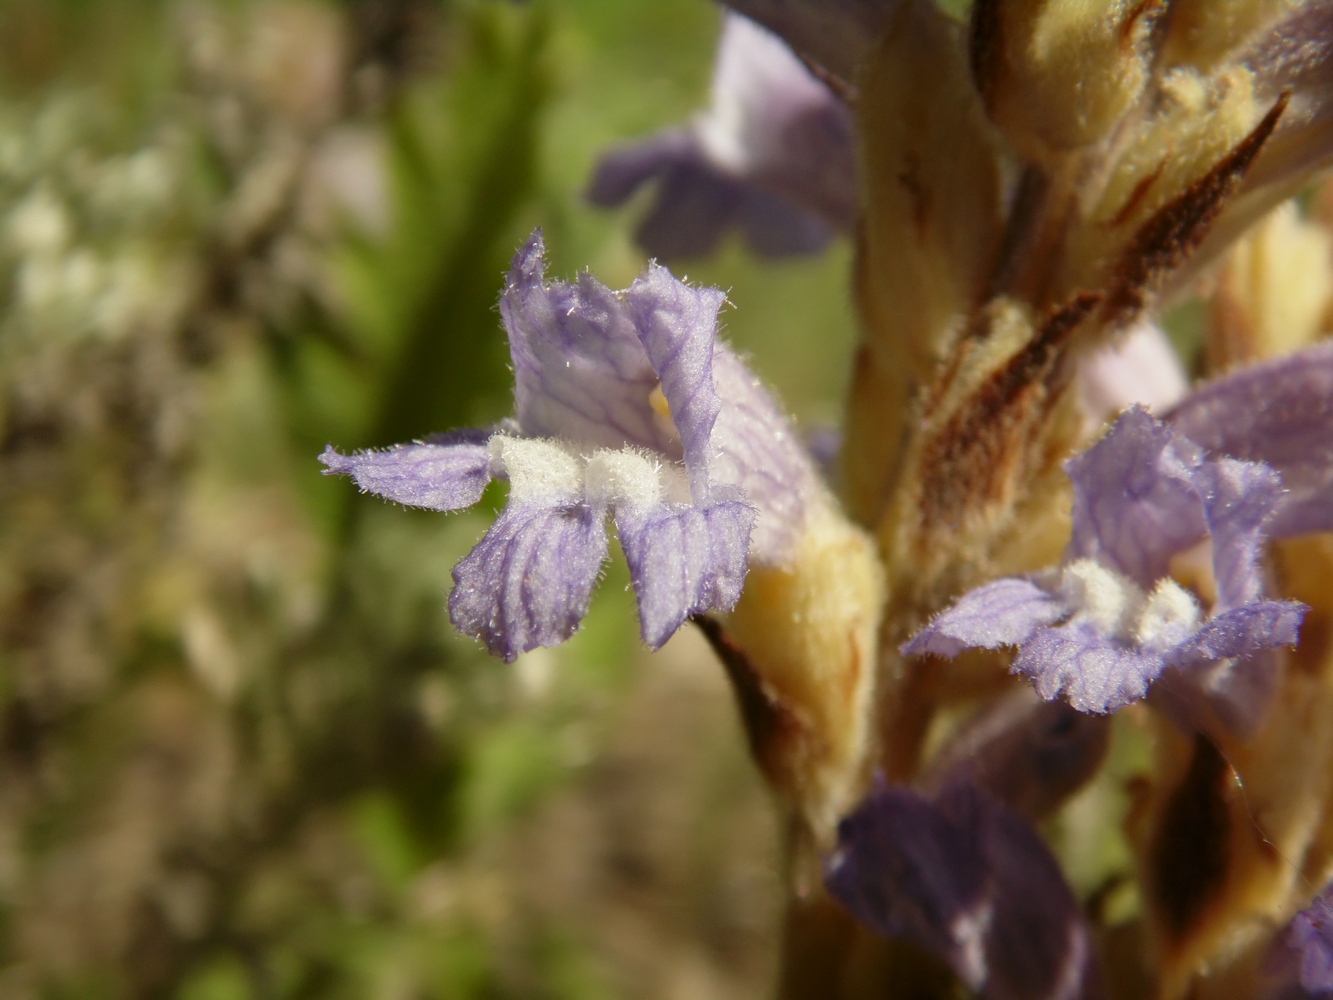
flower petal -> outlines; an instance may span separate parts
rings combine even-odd
[[[1095,429],[1103,422],[1113,420],[1127,407],[1140,404],[1160,413],[1179,401],[1188,391],[1188,380],[1175,352],[1159,327],[1146,320],[1138,323],[1121,335],[1117,341],[1098,350],[1080,363],[1078,379],[1082,408]]]
[[[429,441],[343,455],[330,446],[318,457],[326,467],[324,475],[342,474],[351,476],[361,489],[408,506],[443,511],[459,510],[477,503],[490,480],[487,440],[490,431],[466,431],[448,435],[439,435]]]
[[[1307,908],[1297,913],[1275,943],[1266,968],[1267,989],[1263,993],[1265,1000],[1302,1000],[1333,995],[1333,889],[1326,887]]]
[[[585,504],[563,507],[511,503],[468,555],[453,570],[455,585],[449,599],[450,619],[459,631],[480,639],[492,653],[510,661],[534,647],[556,645],[571,637],[586,613],[592,588],[608,550],[604,510]]]
[[[1299,602],[1263,600],[1250,602],[1223,612],[1209,619],[1179,650],[1175,657],[1179,662],[1210,661],[1246,656],[1265,648],[1296,644],[1299,634],[1299,626],[1309,608]]]
[[[969,785],[952,788],[933,801],[909,789],[880,786],[839,826],[839,846],[826,870],[827,887],[854,916],[884,936],[908,939],[946,961],[962,981],[983,1000],[1016,1000],[1037,997],[1071,1000],[1100,995],[1100,977],[1084,916],[1045,843],[1020,817]]]
[[[1150,651],[1137,650],[1106,636],[1085,623],[1071,623],[1063,626],[1039,630],[1023,644],[1010,670],[1032,680],[1039,695],[1048,701],[1062,696],[1076,709],[1083,712],[1108,713],[1143,698],[1151,684],[1169,663],[1169,651]]]
[[[1285,537],[1317,531],[1333,530],[1333,342],[1327,342],[1278,360],[1250,366],[1201,386],[1165,416],[1165,422],[1201,446],[1210,457],[1225,455],[1244,460],[1265,462],[1279,473],[1287,493],[1265,528],[1270,537]]]
[[[1213,568],[1218,590],[1217,611],[1234,608],[1258,598],[1263,588],[1257,565],[1264,536],[1265,523],[1283,497],[1282,483],[1277,473],[1264,464],[1223,458],[1202,465],[1196,473],[1196,483],[1204,497],[1208,528],[1213,544]]]
[[[689,616],[709,611],[730,611],[740,596],[746,569],[746,555],[755,511],[740,500],[727,500],[704,507],[626,509],[618,508],[613,512],[618,534],[627,561],[637,600],[643,641],[653,649],[659,648]]]
[[[1070,613],[1070,608],[1064,602],[1030,581],[1019,578],[1002,578],[968,592],[949,608],[938,615],[901,648],[902,653],[909,656],[929,653],[952,658],[965,649],[978,647],[991,649],[1022,644],[1039,629],[1053,624]]]
[[[1199,448],[1183,436],[1153,419],[1145,410],[1136,407],[1125,412],[1105,436],[1085,452],[1069,460],[1064,466],[1073,484],[1072,537],[1066,562],[1086,557],[1128,576],[1147,590],[1166,574],[1171,557],[1205,536],[1207,528],[1203,502],[1194,479],[1203,458]]]
[[[625,304],[616,294],[584,272],[574,284],[543,282],[544,246],[538,230],[515,256],[500,301],[500,311],[508,334],[516,381],[515,402],[518,426],[526,436],[565,438],[586,445],[617,448],[629,443],[678,458],[679,450],[655,416],[649,398],[658,381]]]
[[[674,425],[679,433],[685,465],[690,478],[691,494],[697,504],[708,498],[708,462],[711,451],[711,436],[722,404],[714,384],[713,362],[718,312],[726,298],[719,289],[693,287],[675,278],[668,269],[651,262],[646,273],[635,280],[625,292],[625,303],[645,353],[657,375]]]
[[[719,346],[713,356],[713,376],[719,395],[725,400],[714,429],[709,469],[712,481],[737,486],[758,512],[752,540],[751,557],[761,563],[779,565],[786,561],[810,510],[828,496],[814,460],[779,408],[754,374],[725,346]]]

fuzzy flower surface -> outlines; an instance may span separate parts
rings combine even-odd
[[[455,626],[507,660],[535,647],[559,644],[578,628],[608,550],[607,517],[614,522],[635,589],[643,641],[657,649],[691,614],[729,610],[739,598],[749,559],[778,564],[785,558],[808,498],[819,490],[818,473],[777,406],[732,351],[717,341],[717,314],[726,297],[718,289],[690,287],[654,263],[623,292],[614,292],[584,272],[573,283],[545,282],[542,237],[537,231],[516,254],[499,301],[515,374],[515,415],[493,428],[455,432],[381,450],[344,455],[329,447],[321,457],[328,474],[349,474],[363,490],[409,506],[452,512],[476,503],[493,477],[509,481],[508,504],[477,546],[455,567],[448,611]]]
[[[1281,361],[1254,367],[1201,388],[1160,421],[1137,406],[1121,415],[1104,438],[1065,465],[1073,485],[1072,538],[1061,567],[1031,576],[1002,578],[970,591],[904,644],[903,653],[954,656],[966,648],[1017,646],[1012,671],[1030,678],[1043,699],[1065,698],[1080,711],[1108,713],[1141,698],[1166,669],[1199,670],[1219,661],[1242,661],[1265,649],[1295,643],[1304,605],[1264,598],[1259,559],[1264,539],[1327,529],[1333,516],[1331,435],[1333,431],[1333,345],[1323,345]],[[1216,593],[1210,609],[1171,576],[1171,561],[1204,542],[1211,544],[1211,577]]]

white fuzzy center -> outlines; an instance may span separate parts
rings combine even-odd
[[[1202,610],[1194,597],[1177,582],[1169,578],[1160,579],[1151,594],[1146,594],[1133,580],[1090,559],[1079,559],[1065,567],[1060,580],[1060,593],[1074,610],[1073,620],[1087,622],[1102,634],[1147,648],[1164,649],[1179,644],[1196,630],[1202,617]]]

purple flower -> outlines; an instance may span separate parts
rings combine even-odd
[[[1263,995],[1274,1000],[1303,1000],[1307,998],[1333,997],[1333,887],[1326,887],[1311,903],[1309,907],[1297,914],[1274,944],[1265,969],[1266,989]]]
[[[952,657],[965,648],[1018,646],[1012,670],[1031,679],[1044,699],[1062,696],[1081,711],[1109,712],[1141,698],[1168,667],[1176,672],[1168,689],[1176,711],[1190,714],[1189,695],[1182,697],[1178,678],[1196,681],[1227,725],[1243,726],[1256,707],[1243,703],[1264,690],[1261,650],[1295,643],[1304,605],[1264,599],[1258,561],[1262,539],[1322,529],[1333,517],[1333,345],[1322,345],[1287,359],[1254,367],[1202,387],[1160,422],[1138,407],[1124,413],[1104,439],[1065,465],[1073,484],[1073,536],[1061,567],[1028,577],[1000,579],[969,592],[903,646],[904,654],[932,653]],[[1211,543],[1211,608],[1206,614],[1199,597],[1171,577],[1171,561],[1204,541]]]
[[[932,799],[905,788],[880,785],[839,827],[839,844],[826,867],[826,883],[831,893],[858,919],[886,937],[905,938],[947,962],[961,981],[984,1000],[1089,1000],[1102,994],[1100,975],[1087,923],[1054,858],[1036,832],[1019,816],[975,787],[960,783]]]
[[[515,416],[492,429],[458,432],[388,449],[344,456],[330,448],[320,457],[328,472],[351,475],[362,489],[410,506],[447,511],[474,505],[493,476],[509,480],[509,503],[482,540],[455,568],[449,608],[454,625],[509,661],[530,648],[561,643],[577,630],[607,551],[606,517],[613,519],[630,569],[645,643],[657,649],[691,614],[731,609],[740,595],[748,558],[778,564],[787,556],[811,495],[821,489],[817,473],[777,407],[735,355],[716,341],[717,312],[726,298],[717,289],[689,287],[654,263],[623,292],[613,292],[584,272],[571,284],[543,281],[543,244],[538,231],[516,255],[499,302],[515,372]]]
[[[608,153],[597,166],[588,195],[598,205],[618,206],[652,178],[658,181],[655,202],[636,233],[639,244],[654,256],[672,259],[704,255],[714,250],[726,231],[738,228],[754,251],[771,257],[821,251],[834,230],[850,231],[856,220],[857,200],[851,116],[846,106],[796,58],[779,39],[747,19],[733,14],[724,20],[714,77],[712,106],[689,126],[670,129]]]

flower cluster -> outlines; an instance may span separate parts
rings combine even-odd
[[[449,511],[475,503],[493,477],[509,480],[508,506],[454,573],[452,621],[505,658],[568,638],[584,614],[614,520],[636,592],[643,640],[655,648],[693,616],[725,662],[760,769],[793,813],[791,945],[784,996],[858,978],[847,969],[880,962],[898,995],[944,996],[937,966],[986,999],[1107,996],[1106,954],[1139,941],[1134,976],[1164,997],[1326,995],[1330,981],[1327,897],[1300,914],[1310,891],[1255,843],[1297,853],[1310,884],[1330,879],[1325,736],[1315,763],[1300,761],[1290,724],[1304,703],[1333,707],[1328,554],[1316,544],[1281,563],[1268,544],[1333,531],[1333,343],[1319,343],[1333,309],[1328,234],[1305,241],[1304,271],[1328,293],[1295,330],[1273,334],[1282,267],[1237,277],[1236,239],[1333,159],[1329,107],[1333,17],[1328,3],[975,0],[964,25],[927,0],[733,0],[724,25],[711,108],[697,120],[606,156],[592,181],[592,200],[614,206],[655,177],[658,192],[638,237],[664,257],[706,253],[732,228],[766,254],[817,250],[834,230],[857,231],[857,304],[862,324],[833,496],[774,403],[715,334],[721,292],[685,286],[657,264],[620,294],[583,275],[574,284],[544,283],[540,236],[518,252],[500,301],[515,370],[515,417],[494,428],[322,461],[370,491],[410,505]],[[1120,862],[1102,888],[1072,887],[1037,824],[1056,818],[1086,785],[1112,796],[1110,715],[1135,704],[1120,731],[1147,748]],[[1150,312],[1195,292],[1211,302],[1200,384],[1191,390]],[[1140,913],[1112,926],[1100,897],[1133,880]],[[812,857],[825,888],[809,887]],[[1223,277],[1199,285],[1210,262]]]

